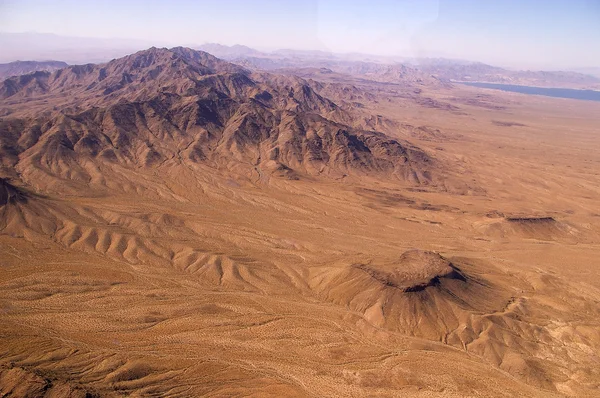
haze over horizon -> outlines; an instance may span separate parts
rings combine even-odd
[[[160,46],[190,46],[213,42],[229,45],[240,44],[263,50],[273,50],[282,48],[409,57],[437,57],[463,59],[510,67],[550,69],[600,66],[600,51],[592,51],[600,38],[600,2],[588,0],[538,2],[528,1],[479,2],[470,0],[449,1],[445,0],[403,1],[378,0],[368,3],[356,1],[321,0],[276,2],[268,0],[245,2],[240,0],[212,1],[177,0],[169,3],[132,1],[81,2],[60,0],[51,4],[37,0],[16,1],[4,0],[0,2],[0,25],[3,33],[42,32],[64,36],[107,39],[123,42],[127,39]]]

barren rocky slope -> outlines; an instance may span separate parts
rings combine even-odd
[[[349,119],[348,115],[333,102],[319,95],[303,79],[265,74],[252,74],[237,66],[219,60],[207,54],[182,48],[152,49],[101,65],[72,66],[53,73],[42,72],[6,80],[3,84],[5,117],[0,122],[4,164],[23,173],[39,170],[68,179],[89,182],[93,177],[83,164],[89,160],[146,167],[166,163],[200,163],[231,168],[242,174],[258,174],[259,178],[274,173],[297,179],[297,173],[343,177],[351,173],[382,174],[403,180],[427,183],[432,180],[432,160],[422,151],[406,142],[402,143],[378,132],[361,130],[336,121]],[[61,169],[48,170],[48,165],[64,164]],[[28,164],[26,170],[16,163]]]

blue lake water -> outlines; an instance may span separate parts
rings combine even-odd
[[[527,86],[490,83],[468,82],[460,82],[463,84],[476,87],[493,89],[535,95],[539,95],[562,98],[597,101],[600,101],[600,91],[560,88],[547,88]]]

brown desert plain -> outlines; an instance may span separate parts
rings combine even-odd
[[[237,396],[278,397],[509,397],[600,396],[600,102],[530,96],[451,84],[406,69],[401,77],[384,81],[319,69],[252,71],[193,49],[151,49],[100,65],[84,65],[8,78],[0,88],[0,397],[214,397]]]

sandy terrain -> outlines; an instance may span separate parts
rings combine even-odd
[[[262,161],[243,169],[221,161],[217,166],[171,161],[145,164],[79,162],[90,176],[89,186],[64,173],[70,163],[49,163],[48,169],[35,168],[38,160],[21,154],[13,175],[6,171],[0,187],[0,395],[20,397],[155,396],[326,396],[505,397],[600,396],[600,103],[529,96],[464,87],[424,87],[417,101],[396,85],[354,81],[355,97],[350,101],[336,83],[325,79],[314,89],[338,103],[355,101],[353,126],[369,126],[423,151],[432,170],[432,179],[402,180],[390,171],[347,173],[331,167],[326,175],[314,174],[303,162],[294,176]]]

